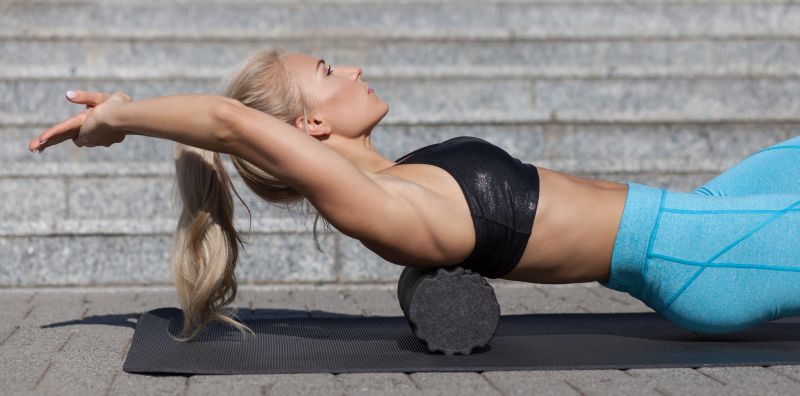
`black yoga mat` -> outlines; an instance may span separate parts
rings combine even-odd
[[[236,329],[214,322],[192,342],[184,343],[172,340],[167,333],[178,336],[182,323],[182,312],[176,308],[161,308],[141,314],[123,369],[132,373],[213,374],[389,372],[534,370],[551,369],[613,369],[800,364],[800,317],[781,319],[738,332],[713,335],[700,335],[680,328],[656,313],[590,314],[535,314],[502,316],[495,336],[487,346],[468,355],[429,354],[414,336],[404,317],[368,317],[322,313],[324,317],[310,317],[303,311],[271,310],[240,311],[239,316],[256,334],[244,339]],[[296,317],[287,317],[287,313],[295,313]]]

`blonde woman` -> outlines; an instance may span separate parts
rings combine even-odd
[[[703,332],[728,332],[784,316],[800,314],[800,260],[798,216],[800,193],[796,138],[760,151],[690,194],[641,185],[583,178],[523,163],[484,139],[463,136],[420,148],[394,161],[383,156],[371,145],[371,132],[389,110],[386,102],[363,81],[361,68],[331,65],[316,57],[273,49],[253,53],[228,81],[222,95],[177,95],[134,101],[126,95],[71,91],[66,95],[72,103],[86,105],[84,112],[48,129],[28,144],[34,152],[70,139],[79,147],[111,146],[132,133],[175,141],[178,186],[183,204],[172,253],[172,269],[185,319],[182,336],[192,338],[213,319],[247,330],[225,309],[236,297],[235,269],[240,238],[233,226],[232,184],[222,165],[220,153],[228,154],[247,186],[265,201],[289,205],[306,199],[328,223],[392,263],[420,268],[461,265],[487,277],[538,283],[600,282],[611,289],[627,292],[685,328]]]

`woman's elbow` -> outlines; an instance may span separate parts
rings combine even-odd
[[[234,99],[223,97],[221,103],[214,107],[213,114],[215,129],[213,132],[216,136],[219,143],[220,151],[227,154],[234,154],[235,147],[238,134],[238,125],[241,121],[242,115],[242,109],[245,105]]]

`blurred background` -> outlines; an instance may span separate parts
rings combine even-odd
[[[325,58],[329,63],[361,65],[365,79],[390,106],[389,116],[372,132],[373,143],[391,160],[422,146],[464,135],[479,137],[496,144],[524,162],[580,176],[634,182],[681,191],[692,190],[755,151],[797,135],[800,122],[800,4],[786,1],[693,1],[406,0],[392,1],[364,0],[161,0],[53,0],[49,1],[0,1],[0,255],[0,287],[67,285],[170,285],[169,252],[177,214],[172,141],[133,136],[110,148],[77,148],[69,141],[36,155],[27,151],[27,142],[55,123],[83,109],[64,100],[65,90],[125,91],[136,100],[179,93],[218,93],[222,80],[253,50],[276,46]],[[350,283],[395,283],[402,267],[384,261],[356,241],[338,232],[319,235],[324,253],[315,250],[311,230],[314,216],[304,219],[260,201],[244,185],[226,158],[235,185],[253,212],[252,224],[242,204],[237,201],[237,224],[248,242],[236,272],[241,284]]]

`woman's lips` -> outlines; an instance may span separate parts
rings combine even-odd
[[[369,88],[368,90],[368,94],[372,94],[374,91],[374,89],[373,88]]]

